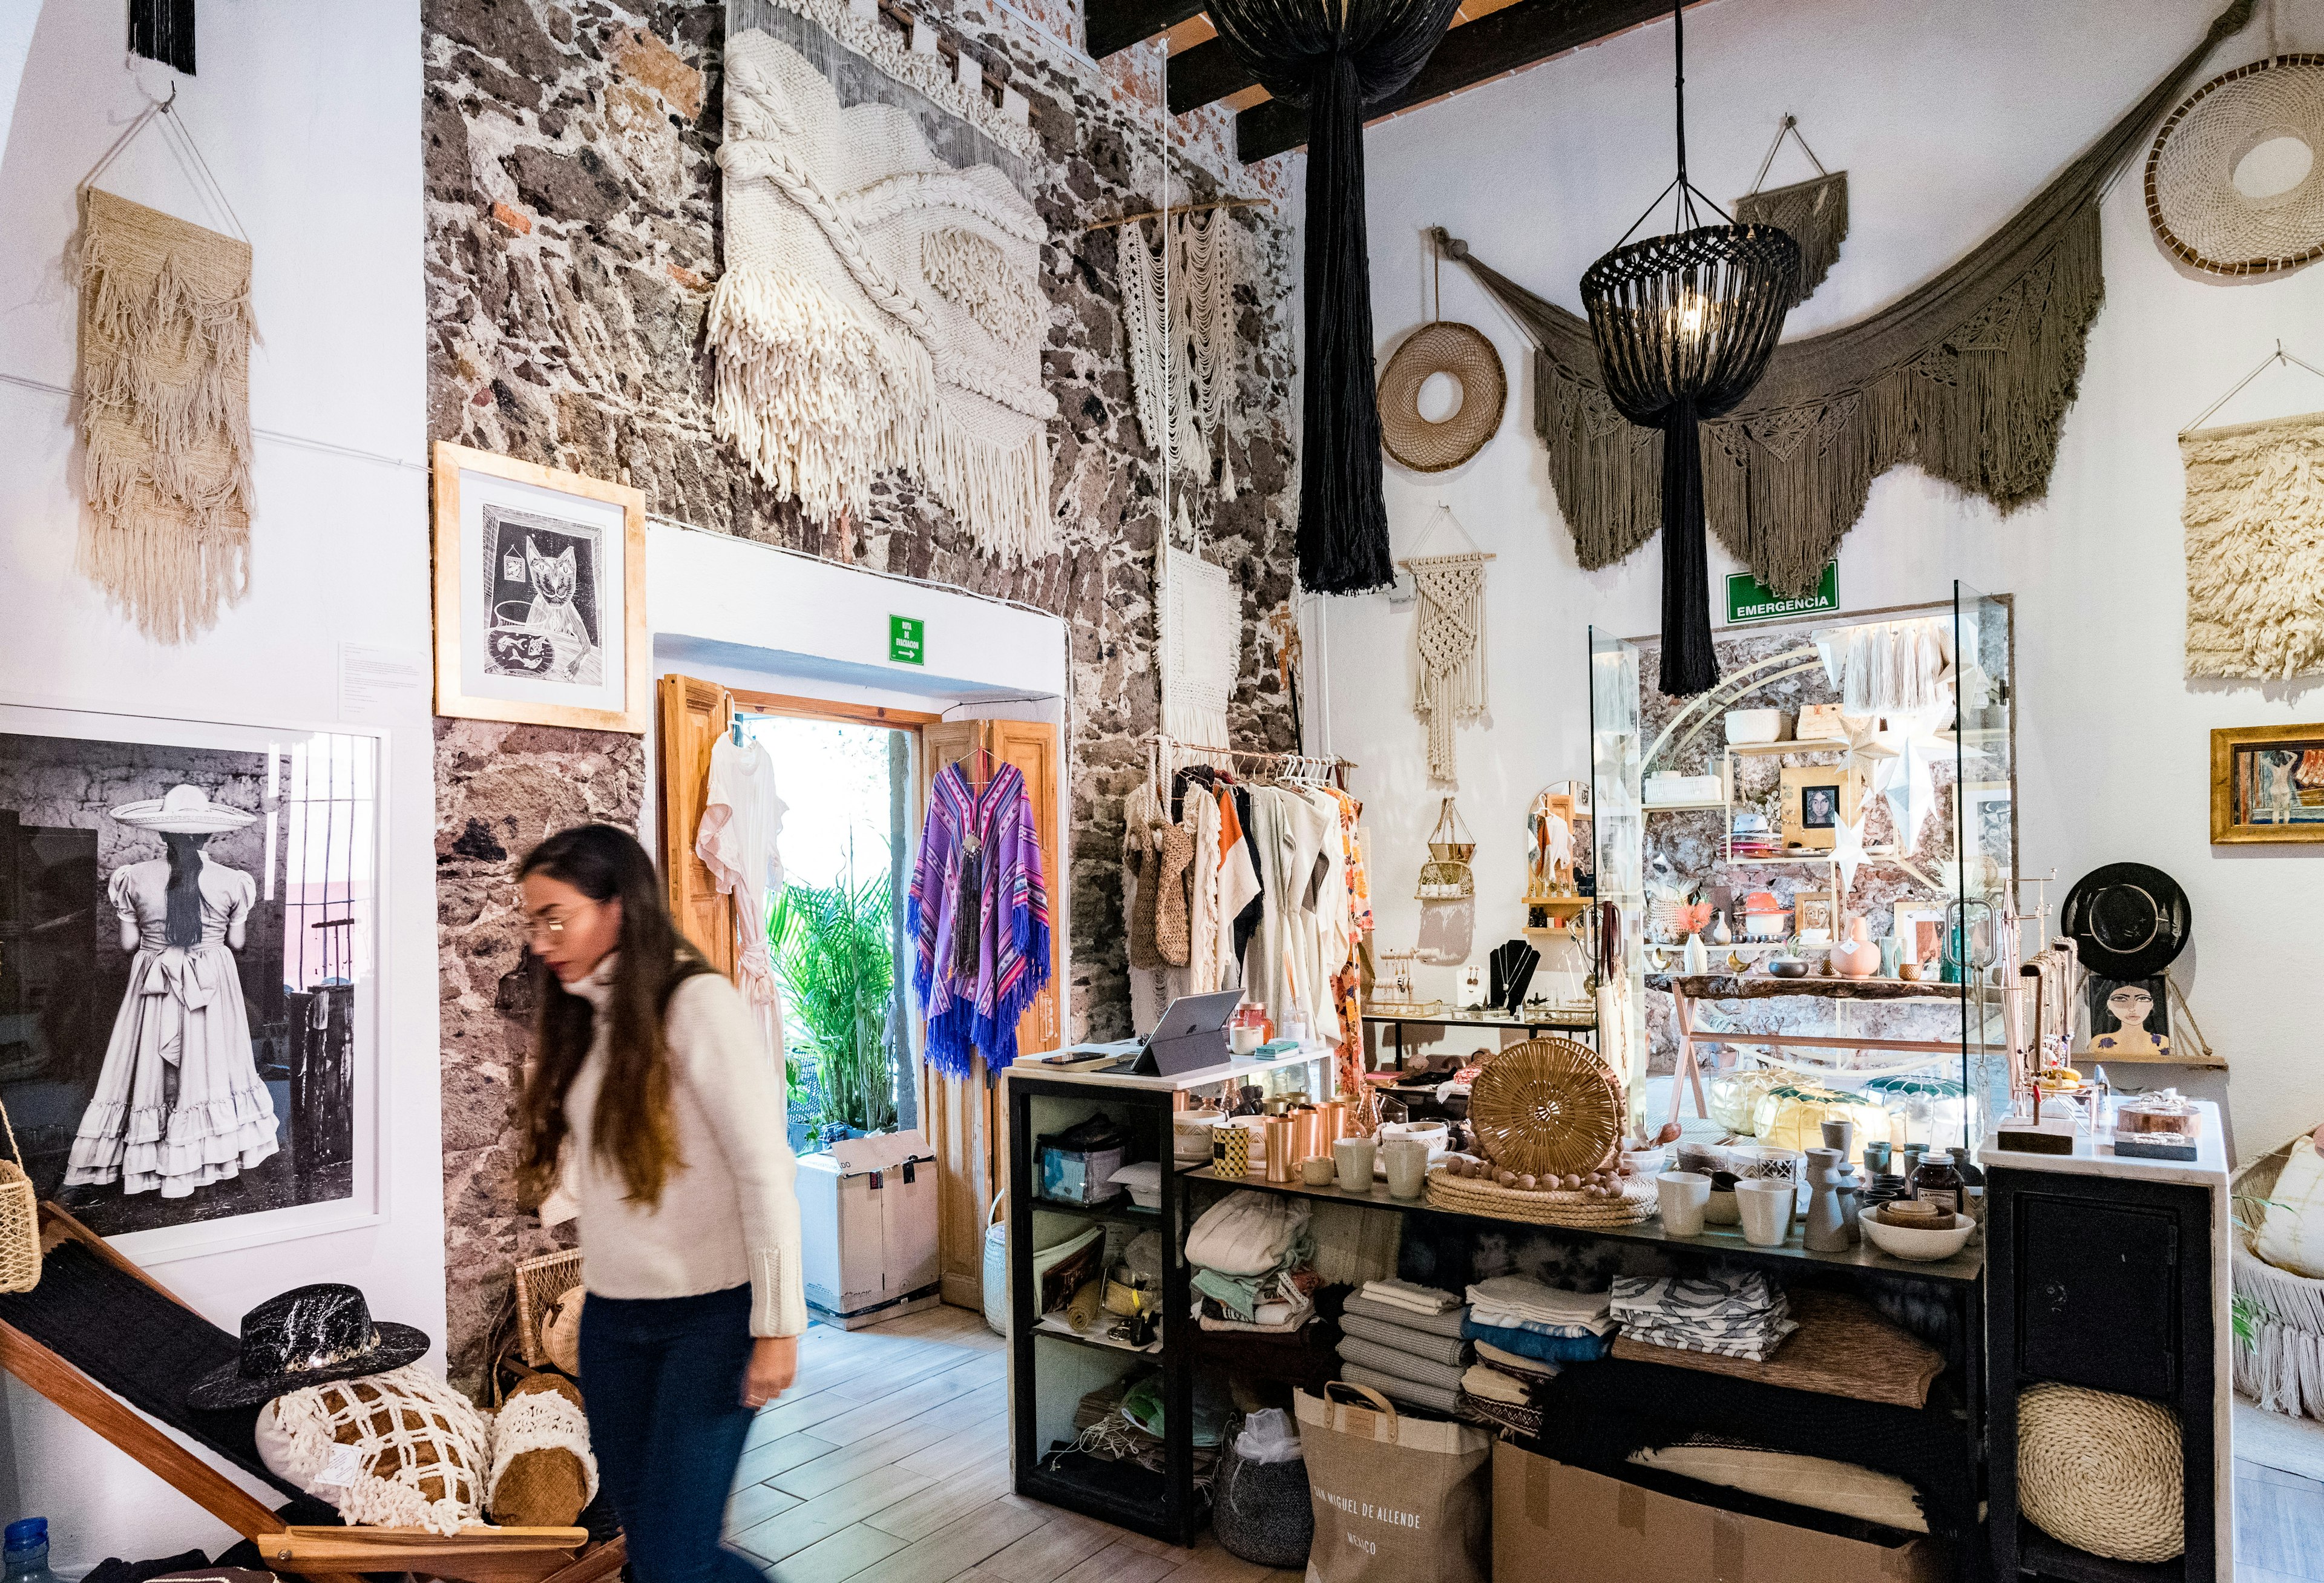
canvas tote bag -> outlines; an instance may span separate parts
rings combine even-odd
[[[1489,1434],[1476,1426],[1402,1416],[1383,1395],[1361,1385],[1333,1381],[1321,1398],[1297,1392],[1295,1403],[1308,1473],[1315,1530],[1308,1572],[1310,1583],[1486,1583],[1489,1577]],[[1358,1393],[1366,1402],[1337,1400],[1336,1393]]]

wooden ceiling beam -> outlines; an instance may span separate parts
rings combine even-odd
[[[1167,105],[1172,115],[1183,115],[1255,86],[1256,79],[1239,60],[1223,40],[1215,38],[1170,57],[1167,76]]]
[[[1092,57],[1100,60],[1166,32],[1204,11],[1204,0],[1084,0],[1085,47]]]

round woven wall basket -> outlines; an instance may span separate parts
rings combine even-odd
[[[1587,1047],[1565,1039],[1540,1038],[1510,1047],[1488,1061],[1472,1084],[1468,1120],[1480,1149],[1499,1167],[1521,1175],[1570,1175],[1594,1171],[1613,1155],[1620,1140],[1623,1107],[1620,1086],[1609,1065]]]
[[[1498,430],[1506,406],[1507,379],[1498,353],[1484,334],[1464,323],[1438,320],[1422,326],[1397,347],[1379,382],[1379,401],[1384,449],[1402,466],[1424,473],[1442,472],[1460,465],[1476,455]],[[1441,421],[1431,421],[1419,412],[1420,390],[1430,376],[1442,373],[1455,380],[1462,391],[1459,409]]]
[[[2156,1564],[2180,1556],[2184,1549],[2182,1441],[2180,1423],[2167,1409],[2136,1398],[2062,1384],[2045,1384],[2026,1387],[2018,1399],[2017,1482],[2023,1514],[2055,1539],[2092,1554],[2126,1561]]]
[[[2295,53],[2253,63],[2207,82],[2165,119],[2145,162],[2144,190],[2147,211],[2156,236],[2172,253],[2194,268],[2233,277],[2289,270],[2324,255],[2324,56]],[[2305,143],[2313,157],[2304,178],[2286,190],[2257,199],[2240,190],[2234,179],[2237,165],[2258,145],[2286,135]]]

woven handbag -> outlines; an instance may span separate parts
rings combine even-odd
[[[547,1367],[551,1362],[545,1342],[546,1327],[567,1291],[581,1284],[583,1277],[582,1253],[576,1248],[522,1260],[515,1267],[514,1282],[520,1350],[524,1362],[532,1368]]]
[[[42,1272],[42,1254],[37,1192],[22,1162],[21,1152],[4,1106],[0,1106],[0,1128],[5,1128],[12,1160],[0,1162],[0,1292],[26,1292],[38,1285]]]

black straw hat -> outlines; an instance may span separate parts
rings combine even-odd
[[[350,1285],[326,1283],[300,1287],[270,1300],[246,1313],[241,1321],[239,1358],[199,1379],[188,1392],[187,1406],[204,1411],[257,1405],[290,1392],[320,1384],[386,1371],[414,1362],[429,1349],[429,1339],[415,1327],[374,1321],[362,1291]]]
[[[2101,866],[2077,881],[2068,893],[2061,915],[2064,931],[2075,940],[2080,962],[2087,968],[2117,981],[2158,976],[2182,952],[2191,935],[2191,910],[2184,892],[2167,874],[2141,863],[2117,863]]]

